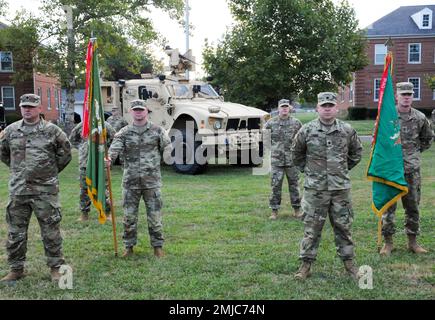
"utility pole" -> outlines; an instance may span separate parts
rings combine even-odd
[[[72,7],[65,4],[62,8],[66,14],[67,26],[67,59],[68,81],[66,89],[66,93],[67,97],[65,108],[65,131],[69,134],[72,130],[74,126],[74,107],[75,99],[74,95],[76,86],[75,67],[75,41],[73,25],[73,18]]]
[[[186,54],[189,50],[189,36],[190,38],[189,29],[189,13],[190,9],[189,4],[189,0],[185,0],[185,27],[186,45]],[[189,80],[189,70],[186,70],[185,74],[187,79]]]

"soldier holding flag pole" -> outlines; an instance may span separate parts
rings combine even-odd
[[[386,58],[384,72],[381,80],[380,95],[374,138],[366,177],[373,182],[372,189],[372,209],[379,218],[378,235],[378,246],[381,242],[381,231],[386,242],[380,251],[381,255],[389,256],[393,249],[394,220],[397,201],[401,198],[405,211],[406,218],[405,227],[408,238],[408,249],[415,253],[423,253],[427,252],[415,242],[419,231],[419,212],[418,207],[420,199],[420,190],[421,182],[420,173],[421,153],[430,147],[432,140],[432,134],[429,122],[422,113],[412,108],[413,84],[409,82],[398,83],[396,92],[397,106],[395,104],[391,73],[392,75],[392,54],[390,51]]]

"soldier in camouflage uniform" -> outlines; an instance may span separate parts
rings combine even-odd
[[[88,156],[88,138],[84,139],[81,135],[82,129],[82,121],[73,129],[70,135],[69,139],[71,143],[75,148],[79,150],[79,168],[80,190],[80,195],[79,204],[81,215],[78,221],[82,222],[89,220],[89,214],[91,206],[91,201],[88,195],[87,189],[86,178],[86,171]],[[115,136],[115,131],[111,125],[105,122],[107,133],[107,141],[108,147]],[[106,187],[106,215],[108,220],[112,219],[111,218],[111,209],[109,191]]]
[[[421,178],[420,174],[421,158],[421,152],[425,151],[431,146],[433,133],[429,122],[424,114],[417,110],[411,107],[413,99],[413,84],[409,82],[401,82],[396,85],[397,89],[396,100],[397,98],[397,109],[400,121],[401,139],[404,164],[405,178],[408,185],[408,193],[402,197],[402,203],[405,210],[405,229],[408,239],[408,248],[411,252],[418,253],[425,253],[428,251],[417,244],[416,237],[419,233],[419,206],[421,194]],[[393,248],[393,235],[395,231],[394,221],[397,204],[393,204],[384,214],[382,220],[383,224],[382,231],[385,241],[384,245],[380,252],[380,255],[389,256]]]
[[[116,106],[112,108],[112,114],[106,121],[106,123],[109,123],[115,131],[115,132],[119,132],[122,128],[128,125],[128,122],[121,116],[119,112],[119,108]]]
[[[114,128],[115,132],[119,132],[122,128],[128,125],[128,122],[124,119],[120,113],[119,108],[115,105],[112,109],[112,116],[111,116],[107,119],[107,123],[108,123]],[[115,165],[122,165],[122,162],[120,157],[118,157],[114,162]]]
[[[301,122],[297,119],[291,117],[290,113],[293,108],[289,100],[283,99],[278,102],[278,109],[279,115],[271,119],[265,124],[264,137],[266,141],[270,141],[271,155],[271,183],[272,191],[269,200],[269,205],[273,212],[269,219],[276,220],[281,202],[282,186],[285,175],[287,178],[291,204],[294,210],[294,217],[300,218],[300,199],[298,186],[299,174],[297,168],[293,165],[291,157],[291,145],[296,134],[302,126]]]
[[[295,278],[304,279],[310,276],[311,265],[316,258],[322,230],[328,215],[335,235],[335,242],[338,254],[344,263],[346,270],[353,278],[357,279],[357,270],[354,264],[354,244],[351,237],[351,227],[353,220],[353,213],[350,192],[351,184],[349,176],[349,171],[360,162],[362,150],[361,142],[355,130],[348,124],[337,119],[338,108],[336,104],[336,93],[324,92],[318,94],[317,111],[320,117],[304,125],[297,134],[292,149],[293,163],[305,174],[304,193],[302,204],[302,209],[304,217],[304,235],[300,247],[300,258],[303,262]]]
[[[117,133],[109,150],[109,164],[113,164],[114,159],[121,155],[124,163],[123,186],[124,230],[123,238],[126,249],[123,256],[127,257],[133,255],[133,248],[137,243],[138,206],[142,197],[145,201],[150,241],[156,257],[163,257],[162,247],[164,242],[161,212],[162,202],[160,189],[162,185],[160,167],[162,157],[170,157],[172,149],[170,139],[163,128],[152,123],[148,119],[148,110],[144,100],[133,100],[130,105],[134,123],[123,128]]]
[[[71,148],[69,140],[63,131],[55,125],[39,117],[42,110],[40,104],[40,97],[34,94],[26,94],[20,97],[21,112],[23,119],[16,122],[7,127],[0,135],[0,158],[10,169],[9,191],[10,195],[6,211],[6,219],[8,226],[8,238],[6,245],[8,260],[11,270],[1,281],[7,283],[16,281],[24,276],[24,267],[27,249],[27,232],[32,212],[33,211],[39,223],[48,265],[51,269],[51,279],[57,282],[60,278],[59,268],[64,262],[62,250],[62,239],[60,231],[60,222],[62,218],[58,194],[59,190],[59,182],[58,175],[68,164],[71,160]]]
[[[434,108],[431,114],[431,116],[432,128],[435,133],[435,110]]]

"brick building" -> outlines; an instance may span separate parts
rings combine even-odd
[[[372,24],[366,28],[366,35],[368,42],[366,50],[369,61],[368,66],[355,73],[353,83],[348,87],[340,88],[339,96],[343,95],[345,99],[339,101],[340,108],[361,107],[372,109],[377,108],[379,96],[380,79],[383,71],[384,59],[388,49],[393,52],[393,83],[408,81],[414,83],[414,100],[413,107],[432,110],[435,106],[435,91],[430,88],[424,79],[429,75],[435,76],[435,26],[433,17],[435,9],[435,5],[408,6],[400,7]],[[387,48],[386,43],[390,38],[392,45]]]

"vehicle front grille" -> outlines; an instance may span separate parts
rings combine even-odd
[[[230,119],[228,120],[226,130],[246,130],[244,129],[252,130],[256,130],[260,129],[261,122],[261,118],[250,118],[246,121],[245,119],[240,121],[239,117],[234,119]]]
[[[260,129],[260,126],[261,122],[260,118],[251,118],[249,119],[248,120],[248,130]]]
[[[236,118],[237,119],[228,119],[226,130],[237,130],[238,128],[239,123],[240,119]]]

